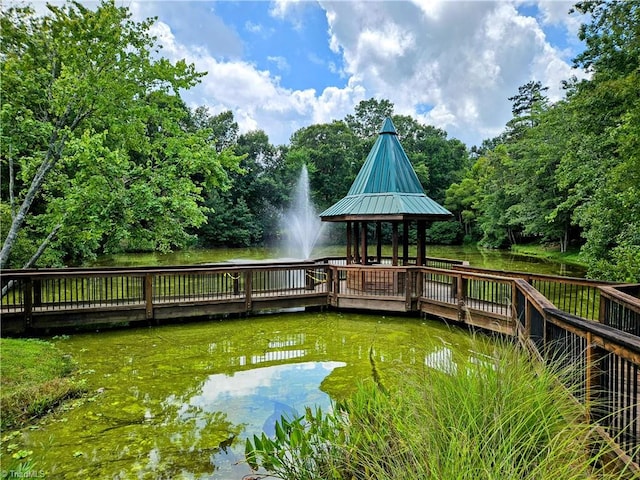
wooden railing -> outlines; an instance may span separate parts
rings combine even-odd
[[[529,283],[539,292],[549,300],[558,308],[566,312],[592,320],[597,320],[599,315],[600,301],[600,287],[611,285],[613,283],[580,278],[508,271],[477,268],[466,266],[452,266],[457,270],[472,271],[478,273],[523,279]]]
[[[631,333],[640,337],[640,296],[640,288],[637,284],[627,286],[611,286],[601,287],[600,322],[620,330]]]
[[[273,265],[229,265],[225,266],[115,269],[77,269],[10,271],[2,271],[2,288],[6,290],[1,305],[3,332],[18,333],[31,329],[44,329],[100,323],[119,323],[145,320],[249,312],[265,309],[327,305],[329,265],[305,262]]]
[[[518,279],[515,286],[518,290],[517,317],[519,338],[543,361],[562,367],[562,376],[575,398],[584,405],[587,417],[601,426],[599,430],[602,436],[611,441],[617,451],[618,458],[636,475],[640,475],[640,367],[640,337],[610,326],[612,318],[607,317],[598,322],[593,322],[558,309],[527,282]],[[636,299],[631,308],[638,308],[640,302]]]

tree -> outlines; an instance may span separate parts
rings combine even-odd
[[[335,121],[330,124],[315,125],[298,130],[292,135],[290,149],[287,155],[287,162],[295,166],[298,172],[303,163],[309,168],[310,185],[314,195],[314,201],[317,207],[321,209],[327,208],[346,195],[364,159],[358,159],[357,152],[358,139],[344,122]]]
[[[573,207],[573,221],[582,227],[585,241],[582,252],[589,265],[589,275],[613,280],[640,281],[640,222],[638,140],[640,133],[640,102],[638,92],[640,81],[640,4],[633,2],[590,1],[577,3],[575,9],[590,16],[589,22],[581,26],[579,38],[587,43],[585,50],[574,59],[574,63],[593,73],[592,77],[574,85],[569,103],[578,128],[558,169],[559,183],[570,191],[566,202]]]
[[[218,152],[234,147],[237,143],[239,132],[239,127],[231,111],[226,111],[214,116],[211,116],[207,107],[201,106],[196,108],[191,117],[190,122],[194,131],[205,129],[210,130],[211,135],[209,140],[213,142]]]
[[[538,124],[538,115],[548,106],[548,100],[543,92],[547,91],[549,87],[543,87],[541,82],[537,81],[531,81],[526,84],[518,88],[518,94],[507,99],[513,102],[512,111],[513,117],[507,124],[507,141],[516,139],[522,135],[527,128],[531,128]]]
[[[599,80],[624,77],[637,72],[638,64],[640,60],[640,4],[636,1],[589,0],[576,3],[574,9],[580,13],[588,15],[590,22],[581,25],[578,38],[586,43],[586,48],[574,60],[574,65],[595,73]]]
[[[379,132],[385,118],[392,116],[394,106],[388,99],[376,100],[375,97],[362,101],[356,106],[354,115],[346,115],[345,122],[357,137],[363,140],[370,139],[375,140]]]
[[[155,39],[149,33],[153,19],[134,23],[127,8],[115,6],[114,1],[104,1],[94,11],[72,1],[61,7],[48,6],[48,15],[37,17],[30,8],[16,7],[3,10],[0,19],[3,35],[1,44],[3,89],[2,120],[2,168],[13,181],[9,190],[2,190],[2,201],[10,203],[3,211],[10,219],[0,257],[0,268],[7,266],[14,247],[29,242],[27,236],[51,241],[50,232],[56,231],[63,244],[87,245],[84,252],[74,252],[81,257],[92,254],[99,248],[167,248],[185,243],[185,227],[205,220],[198,203],[202,186],[225,185],[227,169],[234,169],[238,159],[229,154],[218,155],[204,133],[189,133],[186,128],[187,110],[179,99],[179,90],[194,86],[202,75],[183,61],[172,64],[164,58],[153,58],[156,51]],[[14,255],[13,266],[23,260]]]
[[[449,209],[456,217],[458,221],[463,228],[464,234],[469,240],[474,232],[474,226],[478,213],[476,208],[479,198],[478,184],[476,180],[469,175],[464,177],[459,183],[454,183],[446,190],[446,198],[444,204],[445,208]]]

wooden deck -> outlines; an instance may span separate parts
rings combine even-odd
[[[3,271],[2,285],[8,292],[3,296],[0,311],[2,318],[2,333],[7,334],[96,325],[160,321],[198,317],[241,315],[290,308],[331,308],[420,314],[468,324],[507,334],[514,334],[516,326],[516,276],[508,276],[500,272],[484,272],[462,266],[461,262],[431,259],[431,266],[346,265],[340,260],[324,259],[316,262],[242,265],[216,265],[204,267],[78,269]],[[590,282],[586,311],[598,311],[597,283]],[[566,285],[568,280],[557,277],[552,281]],[[579,291],[576,300],[584,298]]]

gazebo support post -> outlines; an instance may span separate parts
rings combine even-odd
[[[367,233],[367,222],[363,221],[361,230],[360,235],[361,233],[361,245],[362,255],[361,253],[362,259],[362,265],[367,265],[368,257]]]
[[[421,266],[425,265],[426,241],[426,222],[423,220],[418,220],[417,225],[417,265]]]
[[[403,264],[405,267],[408,263],[409,253],[409,232],[410,220],[404,220],[403,225]]]
[[[392,265],[397,267],[398,263],[398,245],[399,241],[398,228],[398,222],[393,220],[392,225]]]
[[[357,222],[354,222],[354,236],[353,234],[354,240],[354,263],[359,263],[361,262],[360,258],[359,243],[359,222],[355,221]]]
[[[382,264],[382,222],[377,220],[376,225],[376,231],[377,247],[376,254],[377,260],[376,260],[378,264]]]
[[[351,220],[346,222],[346,226],[347,232],[346,230],[347,252],[347,265],[353,263],[352,249],[353,235],[353,228]]]

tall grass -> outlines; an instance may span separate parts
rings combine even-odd
[[[605,447],[595,442],[591,426],[583,422],[583,411],[558,380],[566,372],[534,363],[514,345],[500,344],[494,348],[493,354],[480,361],[473,358],[460,362],[446,373],[426,367],[421,371],[396,372],[396,385],[385,392],[373,381],[360,384],[352,398],[335,405],[332,414],[308,410],[305,418],[281,421],[275,438],[259,437],[247,441],[246,452],[249,463],[256,468],[260,465],[272,474],[287,479],[423,479],[462,480],[493,479],[497,480],[548,479],[553,480],[627,478],[629,474],[605,472],[601,465]],[[476,350],[487,351],[486,343]],[[475,342],[487,342],[479,338]]]

